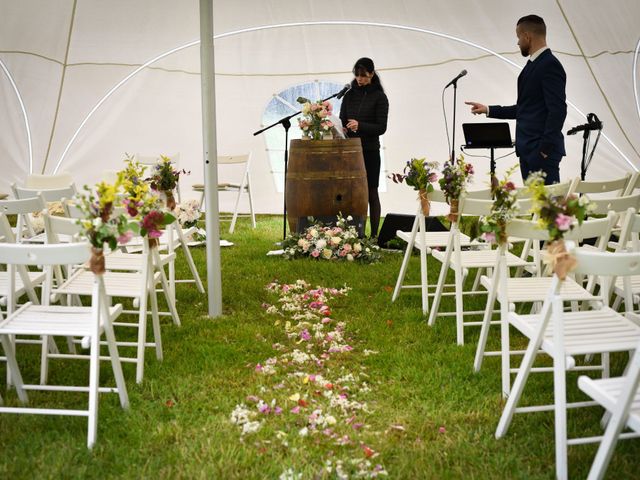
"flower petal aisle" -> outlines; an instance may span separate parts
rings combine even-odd
[[[375,393],[363,362],[364,357],[378,352],[354,349],[345,321],[338,321],[332,318],[331,302],[348,294],[349,288],[312,288],[302,279],[293,284],[270,283],[266,288],[277,300],[272,304],[262,304],[267,312],[275,317],[274,326],[283,332],[282,342],[273,344],[274,355],[255,365],[256,389],[231,411],[230,420],[238,428],[242,442],[253,442],[261,454],[272,448],[290,453],[291,463],[284,466],[280,479],[315,478],[374,478],[387,475],[374,446],[380,432],[373,431],[366,422],[373,414],[370,403],[375,400]],[[316,465],[309,466],[309,450],[321,452]],[[296,464],[296,459],[305,457],[305,465]]]

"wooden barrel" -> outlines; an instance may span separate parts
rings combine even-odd
[[[286,204],[290,230],[296,233],[299,219],[311,216],[315,218],[334,216],[340,213],[345,217],[349,216],[366,218],[368,203],[368,188],[361,143],[359,138],[353,139],[315,140],[291,140],[286,185]]]

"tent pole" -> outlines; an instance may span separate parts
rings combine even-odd
[[[220,244],[219,213],[217,186],[218,182],[216,132],[215,91],[215,69],[213,39],[213,0],[200,0],[199,4],[200,14],[200,26],[201,46],[200,51],[203,142],[205,199],[205,224],[207,235],[206,247],[208,294],[208,313],[210,317],[219,317],[222,313],[222,298]]]

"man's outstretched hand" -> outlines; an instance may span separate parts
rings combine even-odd
[[[483,104],[475,102],[467,101],[464,103],[471,106],[471,113],[476,115],[479,114],[487,114],[488,110],[487,106]]]

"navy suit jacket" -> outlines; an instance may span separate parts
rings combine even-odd
[[[566,74],[559,60],[554,56],[550,50],[544,50],[536,60],[527,64],[518,77],[518,91],[517,104],[512,106],[489,106],[489,113],[491,118],[507,119],[516,119],[516,154],[520,157],[536,163],[544,164],[544,160],[541,156],[540,151],[558,161],[566,154],[562,130],[567,112],[565,88],[566,84]]]

